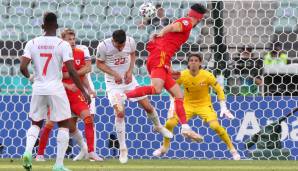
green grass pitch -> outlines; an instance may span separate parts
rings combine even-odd
[[[70,169],[74,171],[293,171],[298,170],[298,161],[259,161],[245,160],[241,161],[223,160],[176,160],[156,159],[154,160],[129,160],[129,162],[123,165],[118,162],[118,160],[107,160],[103,162],[99,162],[79,161],[75,162],[68,160],[65,161],[65,165]],[[24,170],[22,167],[22,161],[19,159],[0,159],[0,171],[19,171]],[[33,162],[33,171],[50,171],[54,162],[53,159],[45,162]]]

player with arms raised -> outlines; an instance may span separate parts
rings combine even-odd
[[[31,59],[34,64],[34,79],[31,103],[30,104],[30,111],[29,116],[32,120],[32,126],[27,130],[26,148],[22,158],[23,158],[23,167],[27,170],[32,170],[32,151],[43,123],[43,120],[47,118],[48,107],[51,109],[50,120],[58,123],[57,146],[57,155],[56,162],[53,168],[53,171],[68,171],[69,169],[65,168],[63,164],[64,156],[68,145],[69,137],[69,125],[68,123],[71,116],[70,106],[62,81],[62,67],[63,61],[70,75],[76,86],[80,89],[85,100],[89,103],[90,99],[89,95],[86,93],[74,68],[71,48],[69,44],[56,36],[56,31],[58,27],[57,20],[57,16],[53,13],[44,13],[43,23],[42,27],[45,32],[45,35],[33,39],[28,42],[25,47],[23,56],[21,57],[20,70],[25,77],[30,78],[30,75],[28,69]]]
[[[211,95],[210,97],[209,90],[210,86],[215,90],[218,96],[218,100],[220,101],[221,111],[220,116],[226,115],[224,116],[229,119],[233,119],[234,117],[228,109],[226,105],[224,92],[222,88],[215,78],[213,74],[208,71],[201,68],[202,58],[199,54],[190,54],[188,57],[188,69],[182,71],[181,74],[174,72],[175,79],[178,84],[183,86],[184,90],[184,105],[186,112],[187,121],[197,115],[205,122],[207,122],[212,130],[214,130],[227,146],[231,153],[234,160],[240,160],[240,156],[237,152],[225,128],[221,126],[217,119],[217,115],[212,106]],[[173,108],[173,103],[171,100],[171,106],[169,112],[169,118],[166,123],[166,128],[172,132],[174,128],[178,123],[178,119],[171,108]],[[153,155],[158,157],[164,155],[168,150],[170,146],[170,139],[164,137],[164,142],[162,147],[154,151]]]
[[[191,129],[186,120],[185,111],[183,105],[183,94],[180,89],[179,85],[173,79],[171,73],[171,59],[174,54],[180,49],[181,45],[185,43],[189,37],[192,28],[193,28],[200,22],[207,10],[206,11],[205,7],[199,4],[194,4],[191,8],[189,12],[187,17],[179,19],[163,28],[158,34],[154,36],[152,40],[151,39],[147,45],[147,49],[149,52],[149,56],[147,60],[147,68],[149,73],[151,77],[151,86],[147,86],[137,87],[136,89],[129,91],[124,94],[116,94],[115,97],[120,108],[123,100],[130,98],[140,97],[146,95],[161,94],[163,87],[174,97],[175,106],[175,110],[178,116],[179,120],[182,125],[181,133],[185,137],[198,142],[202,142],[202,137],[193,131]]]
[[[114,98],[114,94],[118,93],[122,93],[125,91],[133,89],[139,85],[136,80],[132,74],[135,62],[135,53],[136,47],[134,39],[132,37],[126,36],[126,33],[122,30],[117,30],[113,32],[112,38],[106,39],[99,43],[96,55],[97,59],[96,63],[98,68],[104,72],[105,72],[105,77],[106,89],[108,98],[116,113],[115,122],[116,131],[119,142],[120,148],[120,155],[119,159],[121,163],[126,163],[128,159],[128,152],[127,147],[125,141],[125,132],[124,109],[123,111],[124,105],[122,102],[120,105],[121,110],[119,109]],[[136,101],[142,106],[147,113],[148,118],[150,118],[154,125],[154,129],[165,137],[172,138],[174,135],[161,125],[158,115],[156,111],[150,103],[146,96],[144,96],[129,100]]]

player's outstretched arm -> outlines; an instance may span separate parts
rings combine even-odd
[[[81,83],[79,76],[74,68],[73,64],[73,60],[69,60],[65,62],[65,64],[68,70],[70,77],[78,88],[80,89],[85,99],[90,105],[91,101],[90,97],[86,92]]]
[[[220,117],[223,117],[224,116],[229,119],[233,119],[235,118],[232,113],[231,113],[227,107],[226,103],[225,98],[224,90],[223,89],[217,81],[213,74],[212,73],[209,79],[210,82],[213,89],[216,91],[220,105],[221,111],[220,109],[221,113],[220,111]]]

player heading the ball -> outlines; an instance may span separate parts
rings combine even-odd
[[[189,10],[187,17],[184,17],[177,20],[163,28],[158,34],[154,34],[152,38],[147,45],[147,49],[149,52],[149,56],[147,60],[147,69],[150,75],[151,79],[151,86],[146,86],[138,87],[133,90],[129,91],[125,93],[119,93],[115,95],[118,108],[122,110],[121,106],[124,100],[127,99],[139,97],[147,95],[160,94],[164,87],[174,98],[175,108],[175,112],[177,113],[179,120],[182,125],[181,133],[185,137],[198,142],[202,142],[202,137],[198,134],[191,130],[190,126],[187,123],[185,112],[183,105],[183,94],[179,86],[172,77],[171,72],[171,59],[172,57],[188,39],[191,31],[202,19],[204,15],[207,11],[203,5],[199,4],[193,4]]]

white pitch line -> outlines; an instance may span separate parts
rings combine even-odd
[[[218,170],[226,169],[233,170],[294,170],[297,168],[295,167],[277,167],[275,166],[274,168],[255,166],[188,166],[190,167],[182,166],[135,166],[131,166],[127,165],[123,166],[81,166],[76,166],[72,165],[74,166],[67,166],[68,168],[73,169],[114,169],[127,170],[136,169],[140,170],[151,169],[173,169],[171,170],[178,169],[195,169],[195,170],[199,169]],[[22,167],[23,166],[9,165],[0,165],[0,169],[21,169]],[[33,169],[46,170],[47,168],[47,170],[52,168],[52,166],[33,165]]]

